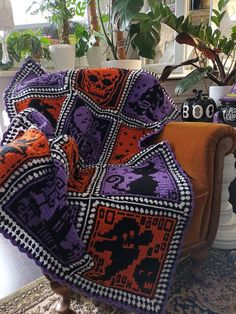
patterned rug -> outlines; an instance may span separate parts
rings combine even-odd
[[[181,313],[184,314],[236,314],[236,300],[235,296],[236,288],[236,250],[232,251],[216,249],[212,249],[207,261],[203,263],[197,271],[191,272],[193,265],[193,260],[189,257],[179,264],[177,270],[174,282],[171,289],[165,314]],[[51,314],[56,313],[55,308],[59,297],[53,293],[49,286],[47,279],[42,277],[6,298],[0,300],[0,314]],[[100,303],[96,303],[91,299],[83,298],[85,297],[74,296],[72,300],[72,308],[76,314],[129,314],[134,313],[122,310]]]

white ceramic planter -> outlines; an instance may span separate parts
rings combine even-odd
[[[229,93],[232,86],[217,86],[213,85],[209,87],[209,96],[215,100],[217,107],[221,105],[221,102],[219,100],[220,97],[225,96]]]
[[[102,67],[110,67],[121,68],[132,69],[130,70],[137,69],[141,69],[142,63],[142,61],[140,60],[128,59],[124,59],[126,60],[112,60],[101,62]]]
[[[49,48],[52,58],[52,60],[54,64],[55,70],[59,71],[62,70],[74,69],[75,65],[75,45],[65,44],[56,44],[58,45],[53,45],[49,46]]]
[[[101,46],[94,46],[90,48],[89,48],[87,52],[87,56],[88,62],[90,68],[101,68],[101,62],[105,61],[106,59],[106,54],[104,54],[104,52],[106,49]]]
[[[231,154],[227,156],[225,158],[223,172],[222,192],[221,197],[221,206],[220,219],[218,228],[215,240],[212,247],[223,249],[236,249],[236,215],[233,211],[232,203],[229,203],[229,191],[228,189],[230,184],[235,177],[235,170],[234,166],[235,160],[233,154]]]
[[[88,63],[87,56],[83,56],[79,58],[76,58],[75,63],[75,67],[79,69],[89,68],[88,67]]]

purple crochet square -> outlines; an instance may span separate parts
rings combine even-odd
[[[74,72],[72,71],[68,71],[53,73],[47,73],[41,66],[30,59],[28,59],[13,78],[10,84],[6,89],[3,96],[6,110],[11,121],[18,113],[27,108],[33,108],[45,115],[52,125],[55,128],[62,105],[66,98],[67,93],[70,91],[70,79]]]

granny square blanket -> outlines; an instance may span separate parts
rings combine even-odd
[[[3,138],[0,151],[0,231],[40,266],[51,278],[93,298],[139,313],[163,313],[168,292],[180,251],[181,242],[190,217],[193,204],[192,188],[189,179],[177,162],[168,143],[164,141],[155,145],[154,136],[170,121],[178,117],[179,113],[173,102],[154,76],[142,70],[134,71],[113,68],[109,69],[92,69],[74,70],[47,74],[39,65],[28,59],[6,90],[4,96],[5,104],[11,123]]]

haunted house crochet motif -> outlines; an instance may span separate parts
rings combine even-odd
[[[122,69],[89,69],[48,74],[32,61],[28,60],[16,75],[4,95],[6,107],[11,123],[3,138],[0,153],[0,231],[38,264],[52,278],[94,298],[140,313],[162,313],[185,229],[191,213],[192,205],[192,192],[189,179],[180,167],[167,142],[154,144],[154,137],[168,121],[175,119],[179,113],[171,99],[155,77],[141,70],[133,71]]]

